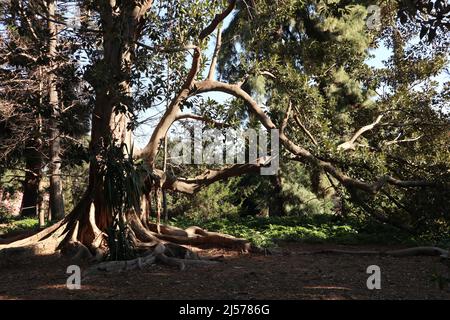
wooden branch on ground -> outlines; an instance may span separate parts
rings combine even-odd
[[[337,254],[360,255],[370,255],[399,256],[440,256],[441,258],[448,259],[449,257],[449,251],[438,247],[415,247],[411,248],[402,249],[394,250],[383,251],[371,250],[351,250],[329,249],[313,251],[307,251],[298,253],[302,255],[321,254]]]

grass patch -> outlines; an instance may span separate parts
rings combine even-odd
[[[35,230],[39,228],[39,223],[38,219],[34,218],[19,218],[21,219],[14,218],[10,218],[8,219],[3,219],[3,220],[0,225],[0,235],[4,235],[13,232],[20,232],[24,231]]]

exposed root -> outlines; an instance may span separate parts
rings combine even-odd
[[[76,254],[73,257],[74,260],[84,260],[86,259],[91,260],[95,260],[96,258],[91,253],[88,248],[81,243],[79,242],[74,243],[78,246],[78,250]]]
[[[32,255],[44,255],[56,253],[55,252],[58,245],[61,240],[63,232],[62,224],[60,224],[57,229],[53,226],[49,227],[54,232],[52,233],[46,229],[40,232],[40,236],[38,237],[42,240],[37,241],[36,238],[37,234],[31,237],[31,240],[25,239],[5,245],[0,246],[0,262],[4,263],[10,260],[15,259],[20,259],[26,258]]]
[[[173,256],[175,247],[171,244],[167,245],[160,243],[150,250],[146,251],[144,255],[135,259],[124,261],[108,261],[93,265],[85,271],[83,276],[87,277],[88,275],[112,272],[121,272],[144,268],[157,262],[167,265],[176,267],[184,271],[187,265],[213,265],[219,263],[218,261],[200,259],[196,256],[186,257],[186,254],[181,258]],[[177,246],[178,250],[182,246]],[[186,250],[191,251],[186,248],[182,247]]]
[[[195,252],[184,246],[226,247],[247,252],[253,249],[249,241],[216,232],[210,232],[195,226],[183,230],[179,228],[155,224],[144,221],[134,212],[129,212],[126,217],[130,232],[130,236],[138,252],[146,251],[145,255],[137,259],[126,262],[104,262],[96,267],[120,271],[147,265],[156,261],[167,265],[176,266],[183,271],[187,265],[211,265],[218,262],[200,258]],[[59,222],[26,239],[22,239],[0,247],[0,257],[23,257],[31,255],[60,253],[76,260],[103,261],[107,255],[106,238],[107,234],[96,225],[96,210],[92,201],[90,205],[84,206],[86,210],[84,214],[71,214]]]
[[[187,265],[214,265],[219,263],[219,261],[206,260],[188,259],[183,259],[168,257],[164,254],[160,254],[156,256],[159,262],[160,261],[165,264],[179,267],[180,270],[184,270]]]
[[[8,237],[6,238],[2,238],[2,236],[0,236],[0,245],[5,245],[10,244],[19,240],[20,240],[31,237],[41,231],[42,230],[30,230],[28,231],[14,231],[10,233],[8,233]]]
[[[57,223],[31,236],[26,238],[9,243],[4,245],[0,245],[0,250],[6,248],[18,247],[23,246],[27,246],[32,245],[43,239],[53,232],[59,228],[65,223],[64,219]]]
[[[108,261],[93,265],[84,272],[83,277],[87,277],[88,275],[105,273],[110,272],[120,272],[133,270],[138,269],[142,269],[147,266],[155,263],[156,257],[152,254],[146,256],[137,258],[132,260],[122,261]]]
[[[435,247],[412,247],[414,248],[401,249],[397,250],[381,251],[371,251],[373,250],[365,251],[342,250],[336,249],[331,249],[312,251],[305,252],[299,253],[304,255],[317,254],[338,254],[361,255],[370,255],[393,256],[439,256],[442,258],[449,259],[449,251],[441,248]]]
[[[136,214],[130,214],[127,218],[130,227],[136,237],[139,241],[153,245],[160,243],[159,239],[153,235],[155,234],[151,232],[150,233],[149,229],[144,226],[141,220],[141,219],[138,218]]]
[[[428,255],[434,256],[438,255],[442,258],[449,258],[449,250],[441,249],[443,248],[433,247],[415,247],[413,248],[403,249],[399,250],[395,250],[384,252],[388,255],[397,256],[407,256]]]
[[[250,242],[246,239],[238,238],[229,235],[216,232],[210,232],[196,226],[190,227],[184,230],[179,228],[166,226],[160,226],[161,233],[154,232],[158,229],[155,224],[150,224],[149,226],[153,236],[159,239],[175,243],[196,246],[207,246],[231,248],[231,249],[240,250],[247,253],[253,249]]]

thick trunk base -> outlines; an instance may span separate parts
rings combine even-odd
[[[175,266],[182,270],[189,265],[197,265],[214,264],[218,261],[204,260],[186,246],[228,248],[245,252],[255,250],[247,240],[233,237],[229,235],[208,231],[196,226],[190,227],[184,230],[179,228],[162,225],[158,225],[149,222],[145,215],[129,212],[126,217],[132,238],[133,245],[139,258],[128,261],[106,261],[94,267],[90,272],[99,272],[103,270],[109,271],[113,270],[120,271],[143,267],[149,264],[158,262],[163,264]],[[101,216],[108,213],[97,211],[93,202],[88,201],[86,196],[82,202],[65,218],[57,223],[29,237],[6,244],[0,245],[0,260],[5,261],[21,257],[26,257],[30,255],[43,255],[59,253],[71,257],[76,260],[87,260],[93,262],[99,262],[104,260],[108,252],[106,231],[104,227],[104,220]]]

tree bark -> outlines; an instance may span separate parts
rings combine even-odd
[[[37,217],[37,208],[39,192],[39,185],[41,178],[41,171],[43,164],[43,160],[40,152],[34,147],[27,147],[24,153],[26,165],[26,169],[25,178],[23,184],[23,196],[21,204],[21,215],[25,217]]]
[[[58,127],[58,120],[60,116],[59,103],[56,82],[56,77],[53,72],[49,72],[48,79],[49,102],[52,111],[52,115],[49,122],[50,134],[50,187],[49,191],[50,195],[50,208],[53,219],[58,220],[64,218],[64,202],[62,190],[61,167],[61,160],[60,156],[61,150],[60,131]],[[54,0],[47,1],[49,21],[48,19],[49,40],[48,53],[50,61],[50,66],[52,66],[56,57],[57,35],[57,28],[54,22],[56,5]]]
[[[282,192],[282,182],[281,178],[279,174],[277,174],[269,177],[273,188],[274,195],[271,202],[269,210],[269,215],[272,216],[281,216],[285,215],[284,204],[284,198]]]

